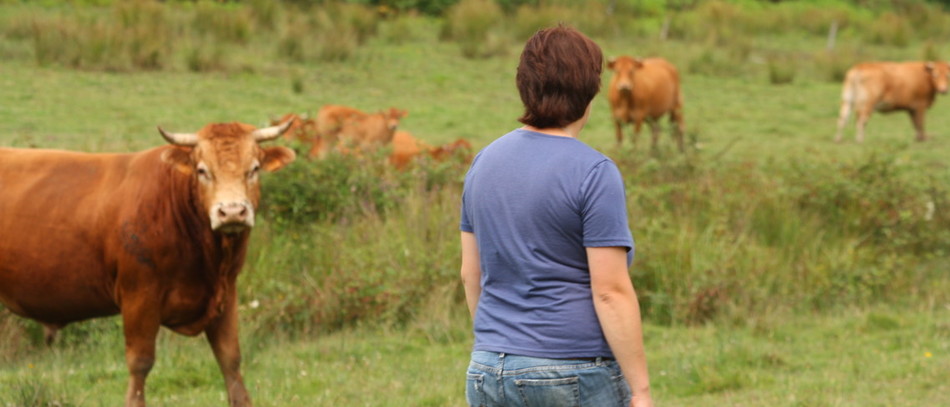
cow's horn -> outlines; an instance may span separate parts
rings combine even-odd
[[[255,130],[252,134],[256,141],[260,142],[272,140],[278,137],[288,130],[293,121],[294,120],[290,119],[276,126],[272,126]]]
[[[171,133],[167,132],[158,125],[158,129],[163,138],[173,145],[184,146],[195,146],[198,142],[198,138],[196,134],[190,133]]]

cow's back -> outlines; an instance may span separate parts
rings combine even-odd
[[[643,67],[638,69],[634,77],[634,106],[640,106],[647,111],[647,116],[657,117],[669,112],[680,105],[680,93],[679,75],[674,66],[664,59],[660,58],[648,58],[643,61]]]
[[[933,102],[935,92],[923,62],[867,62],[856,65],[850,69],[846,75],[843,98],[853,98],[855,103],[862,104],[867,103],[876,110],[884,112],[899,110],[926,108]]]

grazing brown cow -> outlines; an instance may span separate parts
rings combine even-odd
[[[392,150],[389,157],[390,163],[397,168],[404,168],[416,157],[420,155],[423,151],[427,151],[433,147],[424,142],[415,138],[408,131],[397,130],[394,134],[392,141]]]
[[[184,335],[205,334],[223,374],[230,406],[252,406],[240,372],[236,279],[245,259],[249,234],[260,197],[259,172],[278,170],[295,159],[293,151],[284,147],[261,148],[257,143],[279,137],[289,124],[259,129],[242,123],[209,124],[194,134],[159,132],[171,144],[131,154],[95,154],[50,150],[0,148],[0,301],[14,313],[41,322],[51,340],[58,329],[72,322],[121,313],[125,342],[125,356],[130,376],[125,406],[145,406],[145,380],[155,361],[155,340],[161,325]]]
[[[429,151],[430,156],[434,158],[437,161],[444,161],[452,157],[460,157],[463,164],[467,164],[471,162],[472,158],[472,147],[471,143],[464,139],[460,138],[450,143],[435,147]]]
[[[471,143],[464,139],[459,139],[453,142],[440,146],[433,146],[412,136],[408,131],[397,130],[394,135],[392,141],[392,150],[389,157],[390,163],[398,169],[403,169],[411,162],[418,157],[426,154],[433,159],[440,162],[461,154],[463,162],[470,162]]]
[[[318,126],[314,119],[303,117],[293,113],[283,115],[280,119],[271,119],[271,125],[278,125],[290,121],[290,126],[284,134],[284,139],[296,141],[308,146],[308,150],[307,154],[308,158],[314,158],[323,157],[330,147],[326,137],[321,136],[318,131]]]
[[[866,124],[873,111],[885,112],[904,111],[908,112],[916,130],[916,141],[923,141],[927,138],[924,128],[924,120],[926,112],[932,105],[938,92],[942,94],[947,92],[950,64],[943,62],[906,62],[902,63],[884,62],[870,62],[856,65],[847,72],[843,87],[841,104],[835,141],[840,143],[843,130],[852,112],[856,109],[856,142],[863,142]]]
[[[642,122],[647,121],[652,131],[652,145],[655,149],[660,130],[659,119],[669,113],[671,122],[675,126],[673,134],[680,150],[684,150],[683,133],[682,99],[678,72],[673,65],[661,58],[636,59],[626,56],[621,56],[609,61],[608,68],[614,71],[608,90],[608,97],[615,125],[617,144],[622,143],[623,137],[622,126],[628,123],[634,123],[634,145],[639,134]]]
[[[400,119],[408,115],[407,111],[393,108],[370,114],[348,106],[330,105],[324,105],[317,114],[317,125],[319,135],[325,139],[325,148],[320,152],[320,156],[324,155],[329,148],[341,148],[345,150],[369,150],[383,146],[390,142],[399,124]]]
[[[270,125],[275,126],[285,123],[290,122],[288,129],[283,133],[283,138],[287,140],[294,140],[304,142],[308,142],[311,137],[316,134],[317,128],[315,120],[293,113],[284,114],[280,119],[270,119]]]

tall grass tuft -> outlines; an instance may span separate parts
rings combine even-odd
[[[768,77],[770,84],[777,85],[788,84],[793,82],[797,71],[797,67],[795,59],[787,56],[773,56],[767,59]]]
[[[286,171],[281,180],[270,180],[265,191],[267,206],[261,213],[270,226],[260,230],[259,238],[267,241],[257,246],[268,248],[250,255],[248,277],[258,274],[254,269],[263,269],[266,281],[252,284],[261,305],[261,324],[304,333],[336,329],[369,320],[399,324],[417,321],[423,306],[458,304],[457,267],[457,224],[457,209],[462,168],[458,166],[416,168],[408,172],[394,174],[384,161],[346,156],[332,156],[325,160],[301,163],[299,171]]]
[[[907,46],[911,40],[913,31],[907,19],[893,12],[886,12],[882,14],[866,28],[866,39],[869,43],[881,45],[887,45],[899,47]]]
[[[570,16],[571,10],[565,7],[557,6],[549,6],[543,7],[524,5],[517,9],[513,18],[513,28],[515,38],[520,42],[524,42],[540,29],[546,28],[568,20]]]
[[[8,406],[27,407],[75,407],[83,404],[73,402],[61,391],[57,391],[51,390],[48,384],[34,379],[25,379],[15,381],[11,389],[5,389],[2,398],[0,398],[0,405]]]
[[[907,163],[897,164],[892,155],[869,154],[852,162],[840,163],[818,159],[800,160],[788,168],[783,164],[705,163],[697,158],[666,157],[656,160],[621,159],[618,164],[631,186],[630,209],[639,255],[632,272],[645,313],[654,321],[700,323],[713,319],[746,316],[770,309],[825,309],[842,304],[865,304],[899,296],[908,291],[923,289],[917,282],[932,279],[934,270],[926,259],[941,252],[950,241],[950,216],[943,215],[950,191],[942,182]]]
[[[253,34],[253,28],[254,18],[251,14],[251,8],[239,7],[221,6],[209,0],[202,0],[197,3],[192,22],[193,29],[201,36],[207,38],[208,41],[216,41],[240,44],[246,44]]]
[[[836,50],[827,51],[822,51],[816,54],[813,58],[813,64],[818,76],[830,82],[839,82],[843,81],[849,69],[860,61],[865,58],[861,53],[849,48],[838,47]]]
[[[463,56],[467,58],[484,58],[503,54],[507,52],[508,43],[506,34],[503,30],[503,14],[501,8],[492,0],[462,0],[447,12],[442,31],[442,39],[451,40],[458,43]]]
[[[117,2],[113,7],[111,17],[90,13],[65,14],[51,17],[37,17],[33,22],[34,55],[39,65],[57,64],[71,68],[120,71],[133,69],[156,70],[165,67],[171,55],[171,26],[164,8],[160,3],[141,1]]]
[[[921,53],[922,60],[927,61],[942,61],[941,55],[938,48],[933,41],[928,41],[924,43]]]

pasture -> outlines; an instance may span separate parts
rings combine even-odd
[[[675,15],[668,40],[657,38],[666,14],[659,8],[636,9],[621,0],[618,15],[604,22],[584,13],[572,13],[608,55],[663,56],[679,67],[683,81],[687,154],[678,153],[667,133],[653,152],[645,128],[635,149],[627,140],[617,148],[605,94],[599,95],[581,139],[615,159],[624,174],[637,257],[631,272],[644,308],[645,338],[655,400],[663,406],[936,406],[950,404],[950,279],[947,272],[950,240],[950,98],[940,95],[927,116],[928,142],[914,143],[911,122],[904,113],[871,116],[864,145],[855,144],[850,126],[841,145],[832,142],[840,99],[840,67],[865,59],[918,59],[950,55],[946,32],[950,15],[913,1],[904,11],[866,10],[841,2],[801,6],[710,2]],[[239,285],[244,376],[257,406],[463,406],[463,375],[471,340],[458,277],[458,202],[465,165],[422,163],[406,172],[393,171],[377,156],[308,162],[301,157],[282,172],[265,175],[263,203]],[[465,38],[447,40],[443,23],[453,18],[402,13],[372,21],[376,32],[327,57],[326,44],[349,42],[307,30],[296,45],[290,33],[319,26],[301,22],[326,10],[276,8],[276,29],[256,21],[245,39],[230,40],[218,34],[186,34],[187,48],[166,50],[161,67],[111,66],[77,55],[82,64],[40,57],[45,22],[56,21],[64,32],[82,26],[70,18],[111,16],[112,8],[0,4],[0,145],[105,152],[136,151],[162,143],[155,126],[188,133],[209,122],[240,121],[261,126],[285,113],[314,113],[324,104],[348,105],[371,111],[392,107],[409,110],[399,127],[435,145],[466,137],[478,149],[513,128],[521,111],[513,75],[530,12],[504,10],[512,31],[490,32],[479,57],[467,57]],[[120,319],[110,318],[70,325],[51,349],[42,344],[40,327],[0,309],[0,406],[111,406],[120,404],[127,379]],[[150,405],[202,406],[226,404],[220,373],[203,338],[185,338],[165,330],[159,336],[157,365],[148,378]],[[186,33],[190,16],[217,11],[225,15],[259,15],[270,2],[218,5],[163,5],[166,18]],[[845,20],[834,51],[826,51],[828,14]],[[548,26],[570,7],[552,6],[536,12]],[[774,77],[790,69],[790,84]]]

